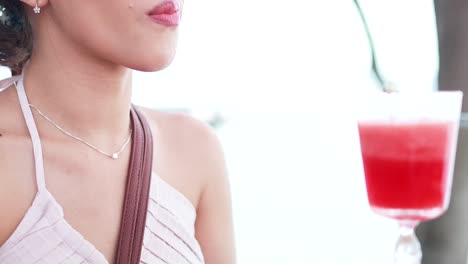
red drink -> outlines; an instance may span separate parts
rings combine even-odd
[[[431,122],[407,123],[373,122],[360,122],[359,129],[362,155],[363,159],[369,203],[373,209],[387,216],[402,219],[408,219],[423,220],[436,217],[443,212],[448,194],[452,141],[454,124],[450,122]]]

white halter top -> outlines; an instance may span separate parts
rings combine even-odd
[[[100,252],[64,219],[63,209],[46,187],[43,164],[41,141],[28,101],[23,84],[22,75],[0,82],[0,92],[17,81],[17,91],[21,107],[32,141],[35,164],[36,181],[38,190],[33,203],[12,235],[0,248],[0,264],[31,264],[35,263],[46,264],[66,263],[71,264],[89,263],[94,264],[107,264],[108,262],[102,253]],[[176,264],[201,264],[205,262],[199,244],[195,238],[194,226],[196,217],[196,211],[190,201],[158,176],[153,173],[141,259],[140,263],[153,264],[165,263]]]

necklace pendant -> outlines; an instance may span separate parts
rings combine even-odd
[[[113,155],[112,153],[112,157],[114,160],[118,159],[119,155],[118,153],[114,153]]]

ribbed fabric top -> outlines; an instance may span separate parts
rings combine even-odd
[[[63,209],[46,187],[40,137],[25,92],[22,76],[18,76],[0,82],[0,92],[17,81],[17,91],[21,107],[32,141],[35,164],[36,181],[38,190],[33,202],[15,231],[10,237],[0,248],[0,264],[30,264],[34,263],[45,264],[67,263],[72,264],[88,263],[93,264],[107,264],[108,262],[102,253],[98,250],[67,222],[64,217]],[[153,264],[167,263],[174,264],[201,264],[205,262],[199,244],[195,238],[194,226],[196,217],[196,211],[189,200],[157,175],[153,173],[141,259],[140,263]]]

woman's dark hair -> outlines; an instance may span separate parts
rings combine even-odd
[[[17,0],[0,0],[0,65],[10,68],[14,76],[15,75],[21,73],[23,65],[30,57],[32,49],[32,29],[26,13],[21,2]]]

